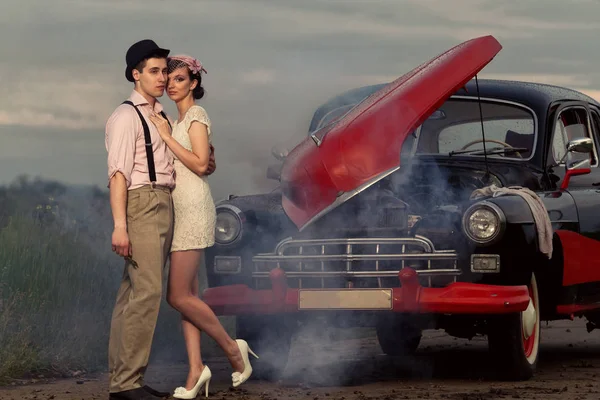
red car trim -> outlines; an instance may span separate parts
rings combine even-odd
[[[573,169],[567,170],[560,188],[562,190],[567,190],[570,182],[571,177],[575,176],[586,175],[591,173],[591,168],[581,168],[577,169]]]
[[[565,315],[578,314],[584,313],[584,312],[593,310],[600,309],[600,303],[594,303],[590,304],[581,304],[559,305],[557,307],[557,314]]]
[[[410,268],[405,268],[398,274],[402,287],[392,288],[393,298],[392,312],[431,313],[466,314],[504,314],[524,311],[529,303],[529,295],[527,286],[501,286],[459,282],[450,284],[443,288],[429,288],[419,285],[417,272]],[[277,267],[270,274],[272,289],[264,290],[254,290],[245,285],[232,285],[205,289],[202,299],[219,315],[294,313],[299,311],[298,307],[299,289],[287,288],[285,272]]]
[[[557,230],[556,232],[561,242],[563,257],[563,286],[569,286],[591,282],[596,282],[600,281],[600,241],[584,236],[577,232],[565,230]]]

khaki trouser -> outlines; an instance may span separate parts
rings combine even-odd
[[[162,289],[164,270],[173,234],[173,208],[170,190],[162,187],[153,188],[149,185],[138,189],[130,190],[128,194],[127,211],[128,234],[132,247],[132,258],[138,267],[127,261],[112,316],[109,344],[109,392],[117,392],[137,388],[144,385],[143,378],[148,362],[162,296]]]

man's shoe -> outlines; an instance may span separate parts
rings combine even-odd
[[[162,399],[162,397],[153,395],[148,392],[142,387],[138,388],[114,393],[110,393],[109,400],[155,400]]]
[[[151,386],[146,385],[144,387],[143,385],[143,389],[149,393],[155,396],[162,397],[167,397],[171,394],[168,392],[161,392],[150,387]]]

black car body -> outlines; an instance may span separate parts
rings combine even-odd
[[[452,92],[419,123],[402,142],[398,167],[377,176],[338,203],[298,227],[284,208],[290,185],[283,176],[281,188],[262,195],[232,196],[218,204],[217,244],[206,252],[208,286],[203,299],[220,315],[237,315],[237,336],[244,337],[261,357],[255,365],[258,375],[272,378],[284,369],[292,335],[299,324],[320,317],[329,324],[374,326],[383,352],[392,355],[410,354],[417,349],[423,328],[443,329],[457,338],[487,334],[491,351],[506,379],[528,379],[537,365],[541,321],[586,316],[592,329],[599,320],[600,290],[600,220],[600,175],[597,150],[600,138],[600,103],[585,94],[565,88],[526,82],[474,79]],[[389,84],[362,87],[340,95],[316,109],[309,128],[309,138],[332,124],[343,123],[349,112],[389,88]],[[508,188],[532,192],[543,204],[545,214],[535,223],[535,211],[525,195],[500,191]],[[284,163],[295,155],[279,155]],[[375,134],[367,140],[379,141]]]

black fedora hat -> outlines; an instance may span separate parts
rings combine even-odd
[[[128,50],[126,54],[126,66],[125,75],[128,81],[134,82],[132,71],[135,66],[151,54],[157,54],[166,58],[171,50],[160,48],[153,40],[147,39],[134,43]]]

